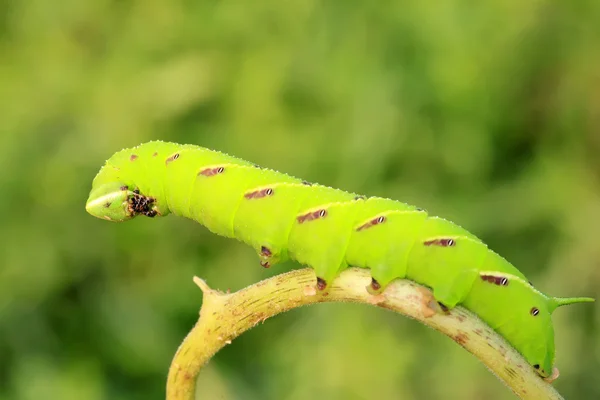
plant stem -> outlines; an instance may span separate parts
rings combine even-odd
[[[397,280],[388,286],[383,294],[375,296],[368,293],[366,287],[371,281],[369,270],[350,268],[341,273],[324,293],[317,293],[314,289],[316,278],[313,270],[307,268],[279,275],[260,282],[234,293],[227,294],[212,289],[202,280],[195,277],[195,281],[205,294],[199,320],[185,339],[176,353],[169,371],[167,386],[167,400],[194,400],[196,379],[201,369],[215,353],[244,332],[270,317],[300,306],[324,302],[352,302],[369,304],[389,309],[414,319],[448,336],[474,355],[521,399],[563,399],[551,385],[539,377],[525,359],[500,336],[476,316],[460,306],[448,311],[442,311],[428,289],[408,280]]]

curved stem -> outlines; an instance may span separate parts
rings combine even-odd
[[[316,279],[313,269],[295,270],[260,282],[234,293],[226,294],[212,289],[202,280],[195,277],[195,281],[205,294],[199,320],[178,349],[169,371],[167,386],[167,400],[193,400],[195,395],[195,382],[201,369],[215,353],[245,331],[272,316],[300,306],[324,302],[352,302],[369,304],[389,309],[414,319],[445,334],[473,354],[521,399],[562,399],[559,393],[547,382],[540,378],[519,353],[514,349],[499,335],[473,314],[461,307],[445,312],[441,310],[428,289],[408,280],[398,280],[389,285],[383,294],[373,296],[367,292],[366,287],[370,282],[371,278],[368,270],[353,268],[343,271],[324,293],[315,293],[314,286]]]

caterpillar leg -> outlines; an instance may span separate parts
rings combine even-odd
[[[289,258],[287,249],[288,237],[294,222],[289,216],[296,214],[303,200],[309,192],[305,185],[292,183],[275,183],[249,189],[244,193],[240,201],[234,217],[234,233],[236,238],[252,246],[256,251],[260,260],[260,265],[266,268],[270,267]]]
[[[414,238],[427,217],[426,213],[415,208],[399,202],[380,198],[368,198],[363,204],[356,216],[346,256],[346,260],[348,264],[371,269],[372,282],[365,288],[371,295],[377,295],[384,291],[388,284],[395,279],[406,277],[408,258],[414,243]]]
[[[407,276],[408,278],[433,289],[433,295],[438,302],[449,309],[464,301],[471,289],[477,277],[477,272],[488,253],[487,246],[456,225],[448,221],[436,217],[428,218],[419,234],[409,256]]]
[[[354,195],[329,188],[320,186],[312,186],[315,196],[307,198],[295,219],[288,238],[288,247],[289,257],[302,264],[310,266],[314,269],[318,279],[315,284],[318,291],[324,291],[341,270],[347,267],[345,257],[349,242],[356,211]]]
[[[449,282],[441,283],[433,288],[433,294],[436,300],[444,307],[451,309],[465,300],[471,290],[472,287],[479,274],[476,269],[468,269],[470,270],[465,270],[455,275]]]

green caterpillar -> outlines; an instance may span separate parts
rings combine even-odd
[[[472,311],[509,341],[544,378],[552,374],[555,355],[554,336],[551,314],[558,306],[595,300],[590,298],[550,298],[534,288],[520,271],[466,230],[444,219],[429,216],[424,210],[390,199],[362,196],[298,179],[219,152],[196,146],[162,142],[152,142],[118,152],[109,159],[94,179],[86,208],[91,215],[111,221],[126,221],[138,215],[165,216],[171,213],[193,219],[217,234],[241,240],[255,248],[264,268],[283,260],[292,259],[314,268],[317,277],[316,288],[321,291],[344,269],[351,266],[371,269],[372,281],[367,290],[373,294],[380,293],[393,279],[406,278],[431,288],[435,299],[445,307],[452,308],[459,304]]]

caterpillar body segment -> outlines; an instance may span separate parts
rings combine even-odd
[[[108,160],[94,179],[86,208],[91,215],[111,221],[126,221],[138,215],[165,216],[171,213],[195,220],[217,234],[239,240],[255,248],[262,266],[268,267],[283,260],[292,259],[313,268],[317,276],[316,289],[323,290],[344,269],[350,266],[370,269],[373,281],[365,290],[379,294],[393,279],[406,278],[431,288],[435,299],[448,308],[463,305],[479,316],[518,349],[542,377],[553,374],[554,356],[554,334],[550,314],[560,305],[592,301],[588,298],[550,298],[533,287],[518,269],[490,249],[474,235],[450,221],[428,215],[425,211],[398,201],[375,197],[370,198],[298,179],[219,152],[196,146],[161,142],[150,142],[117,153]]]

